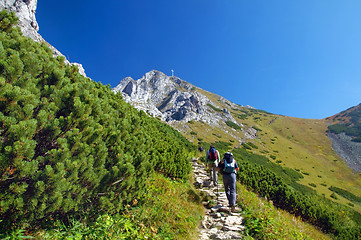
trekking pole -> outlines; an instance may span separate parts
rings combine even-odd
[[[217,195],[216,193],[217,197],[215,198],[217,199],[216,202],[217,206],[218,204],[218,195],[219,197],[218,188],[218,171],[215,170],[215,172],[214,176],[216,180],[217,184],[216,185]]]
[[[218,195],[219,197],[218,190],[218,184],[216,185],[217,193],[217,203],[216,203],[218,206]]]

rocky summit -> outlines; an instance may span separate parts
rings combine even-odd
[[[181,121],[200,120],[205,112],[205,107],[210,101],[203,95],[196,91],[194,86],[176,77],[170,77],[158,71],[153,70],[145,74],[141,79],[135,80],[129,77],[122,80],[119,85],[114,88],[115,92],[121,91],[126,101],[130,102],[138,108],[145,111],[166,121],[173,121],[171,120]]]
[[[197,121],[201,121],[211,126],[219,126],[221,122],[229,121],[241,126],[243,125],[237,122],[230,113],[228,109],[222,107],[215,102],[211,100],[205,95],[205,91],[177,77],[170,76],[158,71],[154,70],[145,74],[142,78],[135,80],[130,77],[122,79],[118,85],[112,90],[115,92],[121,92],[125,101],[129,102],[138,109],[146,112],[155,117],[159,117],[161,120],[169,122],[178,121],[182,122]],[[217,101],[224,103],[231,108],[237,105],[219,96],[216,96]],[[255,135],[257,130],[247,133],[250,135]]]

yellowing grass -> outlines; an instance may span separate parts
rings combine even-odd
[[[350,201],[338,195],[337,201],[329,196],[333,193],[328,188],[331,186],[335,186],[350,192],[357,196],[361,196],[361,177],[360,173],[354,173],[337,154],[333,149],[331,142],[326,135],[327,125],[325,120],[305,119],[276,115],[255,110],[250,110],[239,106],[232,108],[230,106],[219,101],[220,97],[212,93],[200,89],[196,89],[204,94],[213,102],[216,107],[221,109],[225,108],[229,110],[238,124],[243,124],[247,127],[254,126],[259,129],[256,139],[246,141],[254,143],[259,148],[250,150],[254,153],[266,156],[272,161],[286,167],[296,170],[303,174],[304,178],[300,180],[300,183],[314,189],[320,194],[340,203],[349,206]],[[190,123],[173,123],[172,125],[191,141],[196,144],[201,140],[203,142],[212,143],[217,141],[230,142],[233,147],[239,147],[242,140],[244,140],[244,135],[241,131],[237,131],[223,123],[216,127],[212,127],[202,122],[193,121]],[[355,203],[353,209],[361,213],[361,205]],[[239,116],[247,116],[246,118]]]
[[[304,173],[304,178],[299,182],[305,185],[316,184],[315,190],[329,198],[332,193],[328,188],[334,186],[350,191],[356,195],[361,196],[361,179],[359,174],[355,174],[333,150],[331,142],[326,135],[327,126],[324,120],[317,120],[301,119],[286,117],[279,117],[270,125],[262,128],[269,133],[262,139],[268,143],[267,146],[271,146],[272,151],[276,150],[278,152],[273,154],[277,156],[276,160],[281,160],[283,165],[294,169],[298,169],[301,173]],[[344,205],[350,202],[340,196],[337,201]],[[354,210],[361,211],[361,205],[355,205]],[[276,141],[270,141],[271,137]]]
[[[147,190],[142,197],[141,202],[143,202],[139,208],[133,208],[132,211],[133,216],[144,226],[144,230],[148,232],[152,239],[196,239],[198,224],[204,213],[203,207],[200,203],[199,195],[194,188],[189,182],[185,183],[170,180],[161,175],[155,174],[154,176],[150,177],[147,183]]]

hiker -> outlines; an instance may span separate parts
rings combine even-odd
[[[233,154],[230,152],[226,152],[223,157],[223,158],[219,163],[216,169],[216,171],[220,171],[223,177],[223,182],[225,190],[226,195],[229,203],[228,207],[230,207],[233,211],[236,207],[236,174],[239,169],[237,162],[233,159]]]
[[[216,168],[219,162],[220,157],[219,153],[216,149],[214,145],[211,145],[209,150],[207,151],[206,156],[206,160],[209,172],[210,172],[210,180],[213,181],[214,186],[217,186],[218,184],[218,177],[217,173]]]

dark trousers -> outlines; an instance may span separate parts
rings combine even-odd
[[[234,173],[230,173],[232,174],[223,174],[223,182],[225,190],[226,195],[230,206],[235,206],[236,204],[236,174]]]

